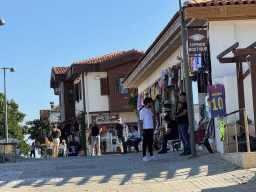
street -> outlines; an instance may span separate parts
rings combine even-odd
[[[170,152],[166,154],[158,154],[155,150],[154,152],[159,161],[142,162],[142,153],[135,153],[123,155],[113,155],[90,157],[76,157],[40,159],[28,159],[15,163],[10,163],[0,164],[0,191],[205,191],[256,191],[255,178],[256,169],[242,169],[223,160],[218,153],[214,154],[210,154],[204,151],[198,151],[198,157],[191,159],[187,156],[180,157],[178,152]]]

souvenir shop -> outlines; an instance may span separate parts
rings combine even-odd
[[[142,108],[144,104],[143,102],[146,97],[151,97],[154,102],[154,109],[157,115],[157,125],[156,129],[160,129],[154,133],[159,135],[155,139],[159,138],[163,133],[161,128],[165,128],[166,131],[165,123],[163,123],[163,117],[169,113],[176,114],[180,107],[179,94],[182,92],[186,92],[185,79],[184,67],[184,63],[181,57],[181,47],[177,52],[176,50],[177,55],[176,64],[170,65],[164,63],[170,63],[175,61],[173,59],[165,62],[161,65],[162,71],[156,70],[159,74],[153,77],[160,76],[152,85],[148,87],[138,95],[137,105],[138,111]],[[196,143],[198,146],[202,145],[202,141],[205,136],[205,131],[207,131],[209,139],[214,139],[214,128],[213,124],[214,122],[211,116],[210,104],[215,101],[209,101],[209,95],[208,90],[211,90],[211,70],[210,55],[207,42],[194,44],[189,41],[192,47],[189,52],[189,75],[191,79],[194,83],[192,84],[197,86],[199,109],[197,110],[199,114],[196,116],[200,116],[194,122],[195,131],[197,131],[196,135],[197,139]],[[193,33],[188,35],[192,36],[197,34],[202,35],[193,29]],[[207,36],[207,31],[203,30],[203,35]],[[223,99],[220,104],[222,105],[225,100]],[[164,64],[166,67],[162,68]],[[216,101],[220,102],[220,99]]]

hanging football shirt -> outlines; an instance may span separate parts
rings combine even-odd
[[[225,92],[224,85],[218,84],[216,85],[210,86],[208,90],[209,98],[209,100],[211,104],[211,116],[213,117],[222,116],[226,115],[225,96]]]
[[[202,61],[201,54],[195,54],[195,61],[196,69],[198,70],[202,69]]]

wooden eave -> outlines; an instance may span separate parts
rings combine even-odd
[[[66,76],[65,77],[67,81],[73,81],[78,77],[79,77],[81,73],[92,72],[99,72],[101,71],[98,63],[94,63],[96,64],[75,64],[71,65],[71,66],[66,73]]]
[[[162,34],[162,35],[148,53],[144,57],[142,60],[140,60],[137,66],[123,82],[124,87],[127,89],[131,89],[138,88],[139,85],[145,80],[167,59],[182,45],[181,34],[180,23],[180,19],[178,16],[175,21],[169,28],[166,32]],[[206,23],[206,19],[186,19],[185,21],[185,25],[190,27],[197,26],[202,26]]]
[[[208,19],[209,21],[213,21],[234,20],[255,19],[256,19],[256,4],[240,4],[236,5],[226,5],[214,6],[194,7],[187,7],[185,11],[186,17],[189,19],[195,18],[199,18]]]

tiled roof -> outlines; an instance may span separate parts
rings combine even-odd
[[[51,110],[50,108],[51,111],[56,111],[60,110],[60,105],[56,105],[58,106],[54,106]]]
[[[50,110],[40,110],[40,120],[42,117],[43,116]]]
[[[199,0],[197,1],[187,1],[183,4],[185,5],[189,8],[190,7],[198,7],[202,6],[200,7],[207,6],[214,6],[231,5],[248,4],[256,4],[256,0]]]
[[[65,74],[69,67],[53,67],[52,70],[54,74]]]
[[[142,51],[140,51],[133,49],[129,51],[121,51],[106,55],[90,59],[77,62],[72,63],[75,65],[88,64],[100,63],[111,60],[116,59],[131,53],[140,53],[144,54],[144,52]]]

